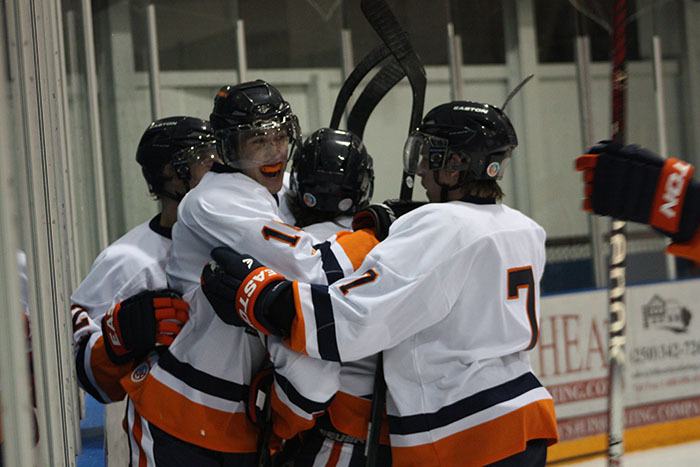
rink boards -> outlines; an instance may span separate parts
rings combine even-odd
[[[628,287],[627,292],[627,364],[625,370],[625,449],[629,451],[700,438],[700,279]],[[605,451],[607,447],[607,363],[605,358],[607,342],[607,290],[597,290],[543,297],[541,303],[542,313],[538,346],[531,356],[534,368],[555,399],[561,442],[550,449],[550,460],[563,459]]]

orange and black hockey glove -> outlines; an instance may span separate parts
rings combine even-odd
[[[583,172],[584,184],[584,209],[599,215],[609,216],[617,219],[648,224],[670,237],[675,241],[682,242],[691,238],[696,230],[700,221],[700,186],[693,179],[694,167],[686,162],[673,158],[665,159],[650,151],[635,145],[623,146],[617,143],[604,141],[589,149],[585,155],[576,158],[576,169]]]
[[[228,247],[217,247],[211,251],[212,261],[204,268],[201,278],[202,290],[219,318],[226,323],[235,326],[248,326],[268,335],[288,335],[291,329],[291,324],[295,314],[291,284],[284,276],[264,266],[250,255],[243,255]],[[284,303],[283,307],[277,307],[276,303]]]
[[[189,318],[189,306],[177,292],[167,289],[151,291],[144,291],[116,304],[113,308],[106,313],[102,320],[102,331],[108,356],[113,363],[120,364],[144,357],[158,345],[167,346],[171,344]]]

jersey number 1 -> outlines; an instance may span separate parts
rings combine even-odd
[[[300,239],[300,235],[290,235],[268,226],[264,226],[261,232],[264,239],[269,241],[271,239],[288,245],[291,247],[295,247]]]
[[[531,329],[531,339],[529,345],[525,350],[531,350],[536,345],[538,338],[538,329],[536,313],[535,298],[535,283],[533,271],[531,266],[512,268],[507,271],[508,285],[508,300],[515,300],[520,298],[520,288],[526,288],[526,310]]]

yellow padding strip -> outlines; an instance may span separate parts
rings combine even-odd
[[[626,430],[624,434],[625,451],[633,451],[681,443],[700,439],[700,417],[694,417],[656,424],[647,425]],[[601,434],[563,442],[552,446],[548,450],[548,461],[553,462],[595,455],[607,451],[607,434]]]

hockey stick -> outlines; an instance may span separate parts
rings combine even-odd
[[[273,433],[272,426],[271,399],[271,391],[265,399],[262,411],[265,421],[264,426],[259,436],[257,450],[257,467],[268,467],[272,465],[269,448]]]
[[[621,464],[624,449],[623,442],[624,420],[623,377],[625,358],[625,339],[626,317],[625,292],[625,269],[627,241],[625,230],[625,222],[613,220],[610,237],[609,284],[609,333],[608,348],[609,370],[608,417],[608,466],[617,466]],[[612,32],[612,137],[615,142],[624,143],[625,129],[625,98],[627,83],[627,77],[625,65],[626,47],[625,31],[627,18],[627,7],[626,0],[615,0],[614,6]]]
[[[418,128],[422,119],[425,95],[426,81],[425,71],[407,36],[384,0],[361,0],[361,9],[365,17],[399,64],[408,78],[411,86],[413,100],[408,135]],[[370,420],[366,445],[366,466],[372,467],[376,465],[382,414],[384,410],[386,391],[386,385],[383,369],[383,354],[379,353],[376,366]],[[401,182],[400,199],[405,200],[411,200],[414,181],[414,176],[404,169]]]
[[[399,64],[392,58],[371,80],[358,98],[348,117],[347,126],[350,131],[362,139],[368,121],[371,114],[379,103],[390,90],[400,81],[405,77],[405,73]]]
[[[425,95],[426,81],[425,71],[421,62],[410,43],[407,33],[402,29],[394,15],[384,0],[361,0],[361,9],[370,24],[400,65],[408,78],[412,91],[412,107],[409,128],[409,134],[417,129],[422,119]],[[404,170],[401,183],[400,200],[411,200],[414,181],[414,176]]]
[[[391,51],[384,45],[380,45],[371,50],[360,62],[346,79],[337,95],[329,127],[335,129],[339,129],[340,121],[350,98],[357,87],[369,72],[391,55]]]

